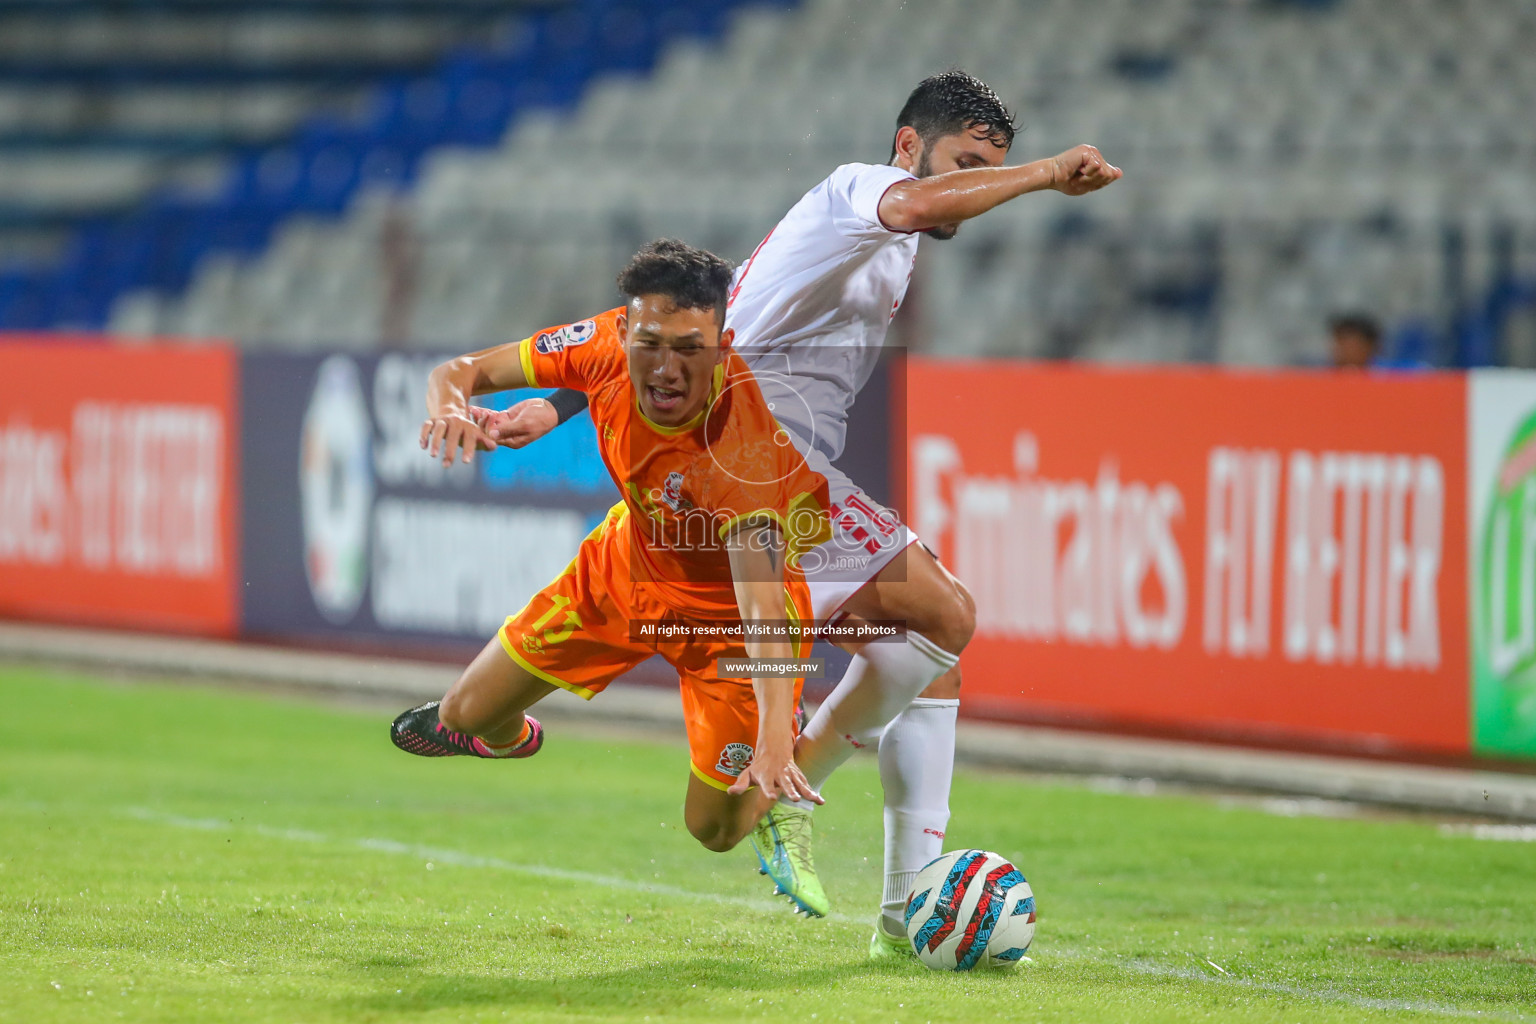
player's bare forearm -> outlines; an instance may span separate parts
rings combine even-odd
[[[1021,166],[970,168],[898,183],[886,192],[879,205],[880,217],[887,227],[902,231],[920,231],[973,218],[1021,195],[1050,188],[1052,180],[1050,161],[1038,161]]]
[[[497,445],[474,415],[469,402],[469,396],[527,386],[518,344],[508,344],[454,358],[436,366],[429,375],[426,398],[427,417],[421,429],[420,444],[435,459],[441,455],[444,465],[450,465],[462,450],[462,462],[470,463],[476,450],[493,450]]]
[[[781,627],[768,636],[749,633],[743,639],[748,656],[754,659],[794,657],[796,645],[782,630],[787,627],[784,547],[781,533],[772,521],[739,525],[726,539],[739,613],[744,623],[757,623]],[[728,792],[740,794],[753,785],[761,786],[765,796],[776,798],[780,793],[790,798],[822,802],[793,761],[794,676],[763,675],[752,678],[758,711],[758,734],[752,763]]]
[[[520,343],[509,343],[457,357],[440,364],[431,371],[428,382],[427,403],[429,416],[453,413],[469,415],[469,397],[529,386],[522,367]]]
[[[749,635],[744,638],[748,657],[757,660],[794,658],[795,646],[781,631],[788,628],[783,613],[786,596],[783,584],[752,583],[748,585],[753,594],[746,600],[737,599],[744,622],[770,627],[775,632],[771,636]],[[752,677],[759,715],[759,747],[766,746],[790,755],[793,747],[794,676],[760,675]]]
[[[469,396],[475,393],[474,388],[477,374],[470,357],[459,357],[437,365],[429,374],[426,399],[428,417],[432,419],[452,414],[469,415]]]
[[[470,412],[476,423],[502,446],[515,449],[523,447],[537,440],[588,407],[588,397],[581,391],[563,388],[546,398],[526,399],[501,412],[470,406]]]
[[[1094,146],[1079,146],[1056,156],[1017,166],[968,168],[897,183],[882,196],[878,210],[882,222],[896,231],[920,231],[972,219],[1008,201],[1033,192],[1053,190],[1076,196],[1105,187],[1122,176],[1123,172],[1106,161]]]
[[[753,678],[753,689],[757,708],[758,730],[751,763],[727,792],[740,796],[754,785],[760,787],[764,796],[773,800],[783,796],[789,799],[824,803],[823,798],[813,789],[794,759],[795,738],[793,722],[795,710],[795,676],[764,675]],[[786,658],[792,656],[793,651],[789,643],[771,641],[758,644],[748,644],[748,654],[754,658]],[[752,614],[763,614],[767,609],[755,607],[750,610]]]
[[[727,540],[738,609],[744,623],[761,624],[775,630],[769,635],[747,633],[743,641],[748,655],[752,659],[792,658],[796,647],[782,631],[787,628],[784,549],[782,535],[772,522],[739,527]],[[762,739],[792,745],[793,680],[763,675],[754,679],[753,683],[759,706],[760,735]]]

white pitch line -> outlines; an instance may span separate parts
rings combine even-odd
[[[255,825],[247,829],[265,837],[302,842],[349,845],[364,851],[408,856],[446,865],[496,870],[555,880],[576,882],[644,894],[703,901],[755,911],[784,913],[784,902],[704,892],[663,884],[534,864],[523,864],[486,856],[380,838],[339,839],[304,830]],[[1325,988],[1320,989],[1232,976],[1214,964],[1220,976],[1143,959],[1114,957],[1076,949],[1056,947],[1035,954],[1055,955],[1067,959],[1086,959],[1138,974],[1240,988],[1389,1012],[1415,1012],[1451,1017],[1524,1022],[1536,1020],[1526,1015],[1476,1010],[1424,1001],[1367,997]],[[222,819],[185,817],[143,808],[125,808],[120,812],[137,820],[202,831],[236,831],[235,825]],[[868,920],[834,912],[825,919],[833,923],[867,926]]]
[[[247,829],[265,837],[296,841],[350,845],[366,851],[411,856],[437,864],[496,870],[555,880],[577,882],[646,894],[706,901],[760,911],[783,911],[786,904],[779,901],[696,891],[668,885],[542,865],[525,864],[452,850],[380,838],[336,839],[305,830],[281,829],[257,825]],[[236,831],[235,825],[222,819],[182,817],[142,808],[124,808],[122,813],[135,819],[183,828],[210,831]],[[832,914],[826,919],[839,923],[862,923],[846,915]]]
[[[1480,840],[1515,842],[1536,842],[1536,826],[1528,825],[1493,824],[1475,824],[1471,825],[1451,824],[1441,824],[1440,831],[1443,836],[1468,836]]]
[[[1137,959],[1111,959],[1089,956],[1085,958],[1114,965],[1136,973],[1223,985],[1348,1005],[1365,1009],[1399,1012],[1415,1012],[1453,1017],[1520,1022],[1533,1020],[1530,1016],[1499,1011],[1482,1011],[1423,1001],[1360,996],[1332,989],[1315,989],[1297,985],[1262,981],[1232,976],[1223,971],[1223,976],[1214,976],[1191,969]],[[1073,951],[1062,950],[1063,955],[1072,956],[1083,955]]]

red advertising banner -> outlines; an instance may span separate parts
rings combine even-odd
[[[1469,736],[1466,559],[1466,381],[1458,375],[1339,375],[1301,372],[1251,373],[1193,369],[1126,370],[914,360],[909,365],[906,458],[912,526],[969,587],[977,603],[978,633],[962,659],[967,704],[977,712],[1023,720],[1137,727],[1237,739],[1385,751],[1466,752]]]
[[[231,634],[237,626],[235,437],[238,365],[233,351],[219,348],[121,348],[70,341],[0,337],[0,616],[215,634]]]

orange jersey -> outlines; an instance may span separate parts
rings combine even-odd
[[[774,418],[749,368],[732,352],[716,368],[709,405],[690,422],[673,428],[651,422],[639,409],[617,320],[625,311],[622,306],[588,320],[543,331],[519,343],[524,375],[531,386],[572,388],[586,393],[605,465],[623,495],[634,525],[626,569],[635,583],[655,585],[662,601],[680,612],[705,619],[734,618],[738,610],[724,538],[740,520],[768,515],[781,524],[789,551],[790,581],[799,579],[793,567],[799,554],[830,537],[825,510],[829,503],[826,478],[812,470]]]
[[[631,582],[628,566],[634,545],[632,516],[624,505],[617,505],[589,535],[566,570],[506,621],[497,635],[507,656],[535,677],[589,700],[626,672],[658,653],[678,671],[693,773],[715,789],[728,789],[751,759],[759,731],[756,694],[750,679],[718,676],[717,665],[720,658],[746,658],[745,641],[732,635],[700,636],[687,629],[672,635],[648,635],[636,624],[681,625],[678,611],[665,602],[657,587]],[[792,581],[786,587],[786,615],[794,622],[810,622],[812,613],[808,589],[804,582]],[[803,637],[793,648],[795,656],[809,655],[810,642]],[[794,679],[795,697],[800,697],[802,680]]]

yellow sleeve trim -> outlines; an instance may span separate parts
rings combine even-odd
[[[784,517],[772,509],[762,509],[734,516],[727,520],[720,526],[718,536],[722,539],[739,524],[743,521],[761,517],[771,518],[783,530],[786,525]]]
[[[531,335],[519,342],[519,353],[521,366],[524,374],[526,385],[530,387],[539,387],[533,365],[533,339]]]
[[[760,516],[770,518],[776,522],[784,533],[790,564],[797,562],[801,554],[831,539],[831,531],[827,516],[813,494],[801,493],[790,501],[789,519],[772,509],[766,508],[735,516],[724,522],[718,531],[721,540],[742,521]],[[805,526],[808,520],[815,525],[813,531],[808,534],[795,535],[790,527],[792,522],[796,528]]]
[[[525,670],[540,680],[572,693],[585,700],[590,700],[595,696],[595,692],[581,686],[560,679],[532,665],[515,649],[504,626],[498,633],[498,637],[504,650],[512,660]]]
[[[709,775],[695,764],[690,761],[690,766],[692,773],[702,781],[714,788],[721,791],[726,791],[730,788],[728,784],[723,783]]]

